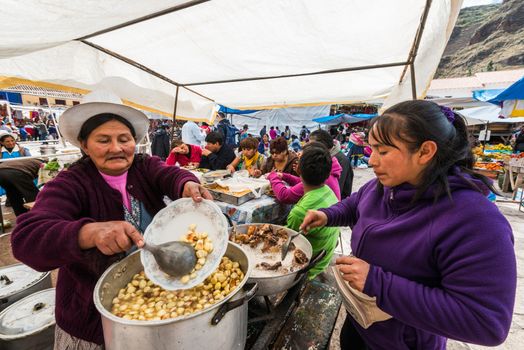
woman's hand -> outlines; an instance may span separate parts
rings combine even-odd
[[[181,149],[178,147],[174,147],[171,152],[174,153],[181,153]]]
[[[202,155],[204,156],[208,156],[212,153],[211,151],[207,149],[203,149],[202,151]]]
[[[252,177],[259,178],[262,174],[261,170],[257,169],[251,169],[250,172],[250,174]]]
[[[97,222],[84,225],[79,232],[79,245],[81,249],[89,249],[95,247],[101,251],[104,255],[112,255],[129,250],[135,243],[140,249],[143,245],[143,238],[133,225],[125,221],[110,221],[108,222]]]
[[[196,202],[201,202],[203,198],[206,199],[212,200],[213,198],[207,189],[206,189],[201,185],[197,183],[192,181],[187,181],[184,185],[182,196],[183,197],[190,197]]]
[[[226,171],[227,169],[231,174],[235,172],[235,167],[231,165],[229,165],[226,167]]]
[[[327,215],[323,212],[315,210],[308,210],[306,215],[301,225],[300,226],[300,230],[304,231],[304,233],[308,233],[310,229],[318,227],[322,227],[326,225],[328,220]]]
[[[363,293],[364,286],[370,269],[370,265],[365,261],[355,257],[351,256],[339,257],[341,258],[336,259],[336,263],[339,270],[343,275],[343,279],[347,281],[351,287]]]

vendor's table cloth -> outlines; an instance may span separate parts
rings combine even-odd
[[[288,214],[291,209],[292,205],[281,204],[271,197],[263,194],[260,198],[253,199],[238,206],[232,204],[216,201],[215,202],[221,209],[223,213],[227,214],[237,224],[262,223],[267,223],[280,224],[285,223]]]

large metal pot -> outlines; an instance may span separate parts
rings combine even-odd
[[[229,242],[225,256],[238,262],[245,275],[244,280],[225,299],[209,308],[181,318],[156,321],[136,321],[124,319],[111,314],[111,302],[121,288],[125,286],[132,279],[133,275],[143,270],[140,258],[140,252],[135,252],[107,269],[96,284],[94,294],[95,305],[102,317],[105,346],[107,350],[152,349],[158,350],[167,349],[244,349],[247,335],[247,302],[256,294],[257,284],[245,286],[251,268],[249,260],[244,251],[237,245]]]
[[[51,277],[50,272],[39,272],[23,264],[15,264],[0,268],[0,311],[17,301],[33,293],[52,287]]]
[[[53,349],[54,343],[55,321],[54,311],[55,309],[55,289],[51,288],[30,295],[22,299],[11,305],[0,313],[0,348],[4,350],[49,350]]]
[[[57,150],[56,146],[50,145],[43,145],[41,146],[40,147],[40,151],[41,155],[53,155],[57,153]]]
[[[251,273],[248,283],[255,283],[258,285],[257,296],[265,296],[274,295],[286,291],[299,282],[304,275],[312,268],[325,256],[326,252],[323,250],[313,257],[312,254],[312,247],[308,240],[302,235],[300,235],[293,239],[293,243],[306,254],[309,260],[309,263],[301,269],[293,272],[276,276],[262,277],[253,277]],[[243,224],[230,227],[229,232],[230,237],[234,230],[238,233],[246,233],[249,226],[260,226],[265,224],[254,223],[256,224]],[[270,224],[273,229],[282,229],[286,230],[288,234],[296,233],[296,231],[283,226]]]

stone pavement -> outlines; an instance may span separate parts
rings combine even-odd
[[[516,300],[511,328],[507,339],[502,345],[495,347],[487,347],[469,344],[449,340],[447,346],[448,350],[479,350],[484,349],[513,350],[524,349],[524,212],[519,212],[519,208],[518,204],[498,201],[496,204],[512,226],[515,240],[515,249],[517,257],[517,289]],[[353,186],[353,191],[357,191],[361,186],[374,177],[372,169],[354,169],[355,174]],[[346,315],[345,310],[341,308],[330,343],[329,350],[340,350],[339,338],[340,330]],[[345,254],[350,251],[350,247],[349,242],[351,234],[351,230],[347,228],[343,230],[343,249]],[[336,253],[341,253],[339,246]]]

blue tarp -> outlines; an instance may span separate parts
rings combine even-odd
[[[329,124],[333,125],[343,123],[355,123],[360,122],[371,119],[377,115],[377,114],[339,114],[333,115],[325,116],[313,119],[313,121],[318,123],[325,124]]]
[[[220,106],[219,112],[230,114],[241,115],[254,113],[260,111],[258,110],[241,110],[229,108],[221,105]]]
[[[499,94],[505,90],[503,89],[484,89],[482,90],[474,90],[473,93],[473,98],[479,101],[481,101],[485,102],[495,97]]]
[[[524,100],[524,77],[519,80],[500,93],[496,96],[487,101],[494,104],[499,104],[504,101],[509,100]]]
[[[524,100],[524,77],[505,89],[495,89],[477,90],[473,91],[473,98],[480,101],[483,101],[498,105],[502,102],[506,100]]]
[[[22,105],[22,98],[20,93],[4,91],[0,91],[0,100],[4,100],[8,101],[13,104],[18,104]]]

